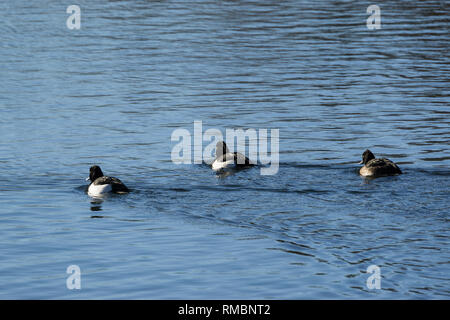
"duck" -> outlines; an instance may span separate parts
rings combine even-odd
[[[89,176],[86,180],[91,182],[88,187],[88,194],[91,196],[98,196],[103,195],[109,193],[128,193],[129,190],[122,181],[116,178],[112,177],[105,176],[102,171],[100,167],[96,165],[90,167],[90,171]]]
[[[382,176],[402,174],[402,172],[396,164],[390,160],[385,158],[375,158],[374,154],[367,148],[362,155],[362,161],[358,164],[364,164],[364,167],[360,168],[359,172],[361,176]]]
[[[225,142],[219,141],[216,145],[216,157],[213,162],[211,166],[214,171],[219,171],[228,168],[242,168],[254,166],[254,165],[247,157],[240,153],[236,152],[230,152]]]

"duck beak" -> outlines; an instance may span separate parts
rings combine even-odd
[[[90,181],[90,177],[88,177],[84,180],[86,181]]]
[[[364,163],[362,159],[358,164],[363,164]]]

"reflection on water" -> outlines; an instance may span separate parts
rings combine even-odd
[[[442,1],[385,1],[380,5],[382,29],[368,31],[366,24],[368,3],[320,1],[202,1],[191,3],[176,1],[78,1],[82,15],[81,30],[68,30],[66,8],[54,1],[18,1],[1,1],[0,48],[0,249],[0,298],[74,298],[65,285],[66,266],[79,264],[85,282],[75,298],[390,298],[440,298],[449,296],[448,205],[450,167],[448,6]],[[201,120],[204,128],[280,129],[280,169],[275,176],[261,176],[258,170],[249,169],[222,176],[203,165],[174,165],[170,160],[172,131],[182,127],[192,132],[194,120]],[[129,195],[92,199],[86,195],[85,175],[91,165],[99,164],[134,190]],[[369,180],[358,176],[360,154],[367,148],[398,163],[404,175]],[[367,267],[373,264],[381,267],[382,283],[380,291],[366,288]]]
[[[103,201],[102,199],[94,198],[93,199],[90,203],[91,203],[91,208],[90,206],[91,211],[102,211],[102,205]]]

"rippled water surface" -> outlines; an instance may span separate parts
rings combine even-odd
[[[76,1],[81,9],[81,30],[68,30],[66,6],[56,1],[1,1],[0,7],[0,298],[76,299],[80,298],[193,299],[239,298],[286,299],[434,299],[450,297],[449,206],[450,183],[449,10],[448,1],[385,1],[381,2],[381,29],[369,31],[366,25],[368,1],[339,1]],[[262,176],[258,167],[219,177],[206,165],[173,164],[171,133],[180,127],[193,132],[194,120],[202,121],[203,128],[280,129],[280,166],[277,175]],[[84,180],[91,164],[100,164],[106,173],[120,178],[134,191],[128,195],[108,197],[102,201],[89,198]],[[367,180],[358,176],[358,163],[365,148],[399,163],[404,175]],[[67,266],[78,265],[81,270],[81,290],[67,290]],[[381,271],[381,289],[367,289],[368,266],[377,264]]]

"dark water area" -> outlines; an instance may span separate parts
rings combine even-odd
[[[450,183],[449,6],[447,1],[382,1],[381,8],[381,29],[369,30],[366,25],[368,2],[340,1],[77,1],[81,9],[81,30],[67,29],[67,4],[44,1],[1,1],[0,6],[0,299],[29,299],[376,299],[441,299],[450,297],[449,206]],[[203,129],[279,129],[280,166],[276,175],[261,175],[259,166],[222,177],[205,165],[172,163],[172,133],[179,128],[194,132],[194,121],[202,121]],[[94,199],[86,195],[86,177],[92,164],[101,165],[105,173],[118,177],[133,190],[130,194]],[[368,180],[357,175],[362,151],[366,149],[397,162],[404,174]],[[80,266],[82,290],[69,290],[66,285],[68,265]],[[377,264],[381,271],[381,289],[367,288],[368,266]]]

